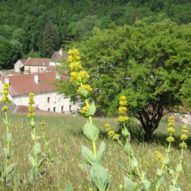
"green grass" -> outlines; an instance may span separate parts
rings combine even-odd
[[[81,130],[85,121],[83,118],[75,116],[37,116],[37,125],[43,120],[46,120],[47,124],[47,136],[51,143],[50,145],[54,159],[54,165],[49,176],[37,183],[34,190],[45,191],[53,190],[51,191],[64,190],[65,185],[72,184],[75,190],[80,191],[88,191],[90,185],[87,179],[87,172],[81,169],[82,161],[80,150],[81,145],[85,145],[91,147],[91,143],[83,136]],[[31,130],[28,124],[28,120],[25,115],[12,114],[10,117],[11,128],[13,136],[13,141],[12,150],[14,150],[14,160],[17,164],[16,174],[22,178],[27,176],[27,172],[29,169],[28,158],[28,154],[31,150],[32,143],[30,134]],[[154,152],[157,150],[164,152],[166,145],[165,141],[166,135],[166,122],[164,119],[160,125],[159,129],[157,130],[151,143],[144,143],[140,135],[137,135],[132,144],[135,151],[136,155],[139,160],[140,168],[146,172],[148,177],[152,177],[156,174],[157,164],[154,158]],[[123,177],[125,173],[121,166],[124,165],[128,165],[127,157],[121,147],[117,143],[110,140],[102,135],[100,141],[104,140],[106,142],[107,148],[104,159],[103,164],[109,171],[112,176],[111,179],[111,184],[110,191],[119,191],[119,184],[123,184]],[[191,154],[190,147],[191,143],[189,139],[189,149],[186,151],[183,163],[183,172],[179,178],[180,185],[183,191],[191,191]],[[115,119],[108,119],[102,118],[100,119],[95,119],[95,123],[101,128],[103,124],[108,122],[112,124],[115,129],[117,123]],[[180,151],[176,145],[172,152],[172,163],[175,165],[179,156]],[[30,190],[30,189],[24,182],[18,191]],[[180,123],[175,127],[180,134]],[[0,126],[1,136],[3,133],[3,127],[1,122]],[[0,113],[0,120],[2,123],[2,113]],[[2,149],[2,137],[0,142],[0,146]],[[164,185],[162,190],[166,190],[165,185]],[[168,177],[165,182],[169,181]]]

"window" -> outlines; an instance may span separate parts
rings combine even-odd
[[[56,112],[56,107],[53,107],[53,112]]]
[[[48,97],[47,100],[48,103],[50,103],[50,97]]]
[[[69,110],[71,113],[72,110],[71,105],[69,105]]]
[[[64,106],[61,106],[61,112],[64,112]]]
[[[50,108],[48,108],[48,111],[50,111]]]

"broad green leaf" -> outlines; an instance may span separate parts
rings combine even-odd
[[[9,159],[10,157],[10,153],[8,149],[6,148],[4,148],[2,149],[3,157]]]
[[[149,190],[149,189],[151,185],[150,181],[146,180],[148,179],[143,179],[142,182],[143,190]]]
[[[41,153],[41,147],[40,143],[36,143],[33,147],[32,152],[33,150],[34,155],[39,155],[37,154]]]
[[[96,107],[94,102],[92,102],[89,108],[88,109],[88,110],[85,115],[87,116],[85,117],[93,116],[94,115],[96,111]]]
[[[4,119],[3,120],[3,124],[4,122],[5,126],[8,126],[8,120]]]
[[[134,152],[129,142],[128,144],[127,141],[124,146],[124,149],[128,155],[132,156],[134,153]]]
[[[122,135],[127,138],[130,139],[130,134],[128,130],[126,129],[128,128],[123,128],[122,131]]]
[[[36,167],[38,165],[35,160],[33,156],[29,154],[28,157],[28,159],[33,167]]]
[[[38,167],[40,168],[42,166],[46,159],[46,157],[42,157],[38,162]]]
[[[33,129],[35,125],[35,122],[33,118],[32,118],[30,122],[30,124],[32,127]]]
[[[89,94],[89,91],[82,87],[80,87],[78,93],[79,91],[79,94],[85,98],[87,98]]]
[[[6,133],[4,137],[4,141],[7,142],[7,143],[12,141],[12,137],[11,133]]]
[[[100,163],[103,158],[104,153],[106,149],[106,144],[103,142],[102,141],[97,152],[97,156],[96,159],[97,157],[97,162]]]
[[[131,160],[131,165],[130,163],[131,166],[132,171],[133,170],[138,166],[138,162],[136,158],[134,156]]]
[[[178,164],[176,168],[176,172],[181,172],[182,170],[182,165],[180,164]]]
[[[131,179],[126,176],[124,178],[124,183],[125,191],[135,191],[136,189],[136,183],[134,183]]]
[[[110,176],[107,170],[100,165],[95,163],[91,166],[90,171],[90,177],[92,182],[96,187],[99,191],[107,191],[109,186],[110,180]]]
[[[67,187],[63,190],[66,191],[73,191],[73,187],[70,185],[66,186]]]
[[[16,164],[14,163],[12,164],[11,164],[7,167],[5,168],[3,173],[2,176],[5,177],[13,172],[15,169]]]
[[[93,152],[88,148],[86,146],[82,146],[81,151],[83,157],[85,162],[90,165],[91,165],[96,162],[96,159]]]
[[[89,123],[89,120],[85,125],[83,129],[83,132],[86,137],[92,141],[96,141],[98,139],[99,135],[99,129],[93,124]]]

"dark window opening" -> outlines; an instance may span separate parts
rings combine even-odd
[[[71,105],[69,105],[69,106],[69,110],[71,113],[72,109]]]

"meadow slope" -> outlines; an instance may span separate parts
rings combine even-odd
[[[42,180],[36,185],[34,190],[39,191],[46,191],[53,190],[51,191],[64,190],[65,185],[72,184],[75,190],[80,191],[89,190],[90,183],[88,183],[86,171],[81,169],[82,161],[80,150],[81,145],[91,146],[89,141],[82,134],[81,130],[86,119],[76,116],[37,116],[37,127],[40,133],[39,123],[43,120],[45,120],[47,124],[46,128],[47,136],[50,141],[50,146],[54,160],[54,165],[52,168],[50,173],[46,179]],[[16,174],[21,178],[26,177],[29,169],[28,158],[28,154],[31,150],[31,138],[30,133],[31,131],[28,120],[25,115],[17,114],[11,114],[10,117],[11,129],[13,133],[13,143],[12,148],[14,151],[14,160],[17,164]],[[141,169],[145,169],[148,177],[153,176],[156,172],[157,164],[155,160],[155,151],[158,150],[164,152],[166,144],[165,145],[166,130],[165,132],[166,124],[166,120],[162,120],[160,127],[155,134],[155,139],[150,143],[144,143],[139,135],[132,143],[135,150],[136,155],[139,160]],[[128,165],[127,157],[121,147],[117,143],[110,140],[102,134],[100,141],[104,139],[107,146],[106,154],[104,158],[103,164],[109,171],[112,176],[111,179],[111,185],[110,190],[115,191],[119,190],[119,185],[123,183],[123,176],[125,173],[122,168],[123,165]],[[191,142],[189,137],[189,148],[186,152],[183,164],[184,171],[178,179],[183,191],[191,191]],[[103,124],[108,122],[112,124],[115,129],[116,125],[116,119],[103,118],[99,119],[95,119],[95,123],[102,129]],[[173,164],[175,164],[179,155],[179,149],[175,146],[172,151],[172,156]],[[0,113],[0,125],[1,135],[3,135],[2,113]],[[30,190],[24,182],[19,191]],[[180,131],[180,123],[176,128],[178,133]],[[2,147],[2,136],[1,136],[0,147]],[[165,190],[165,184],[162,189]],[[165,182],[169,181],[167,178]]]

